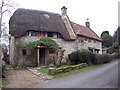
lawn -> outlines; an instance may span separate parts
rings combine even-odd
[[[89,65],[91,66],[84,67],[80,69],[76,69],[69,72],[56,74],[57,75],[52,75],[55,79],[56,78],[57,78],[70,75],[73,74],[80,72],[87,71],[85,70],[90,70],[94,68],[102,66],[103,65]],[[38,71],[45,73],[49,74],[47,75],[51,75],[51,74],[48,73],[48,68],[41,68],[43,69],[38,69]]]
[[[0,87],[4,86],[7,80],[7,79],[0,78]]]

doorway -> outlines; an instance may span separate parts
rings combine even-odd
[[[39,64],[41,65],[45,65],[45,48],[40,48],[39,51]]]

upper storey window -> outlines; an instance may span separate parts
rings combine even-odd
[[[56,38],[57,38],[57,33],[53,33],[53,37]]]
[[[85,42],[88,42],[88,38],[86,36],[84,39]]]
[[[27,34],[29,36],[38,36],[47,37],[58,38],[62,38],[61,34],[53,32],[40,32],[32,31],[28,31]]]
[[[94,43],[96,43],[96,40],[93,40]]]
[[[38,34],[38,32],[30,31],[28,33],[29,36],[37,36]]]
[[[57,33],[53,33],[49,32],[47,34],[48,37],[52,37],[57,38]]]

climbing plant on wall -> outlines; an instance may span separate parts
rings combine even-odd
[[[40,45],[44,46],[48,48],[49,48],[50,53],[55,53],[58,48],[58,44],[53,40],[50,38],[46,37],[42,37],[41,39],[40,37],[40,40],[28,43],[23,43],[25,44],[20,43],[16,43],[16,47],[17,46],[22,49],[33,49]]]

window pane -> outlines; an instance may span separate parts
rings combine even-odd
[[[53,37],[56,38],[57,38],[57,33],[53,33]]]
[[[85,37],[85,41],[87,41],[89,39]]]
[[[35,32],[35,36],[38,36],[38,32]]]
[[[48,35],[48,37],[53,37],[53,34],[49,32]]]
[[[29,31],[29,36],[31,36],[31,31]]]
[[[31,36],[34,36],[34,32],[32,30],[31,32]]]
[[[47,31],[45,34],[45,37],[48,37]]]

